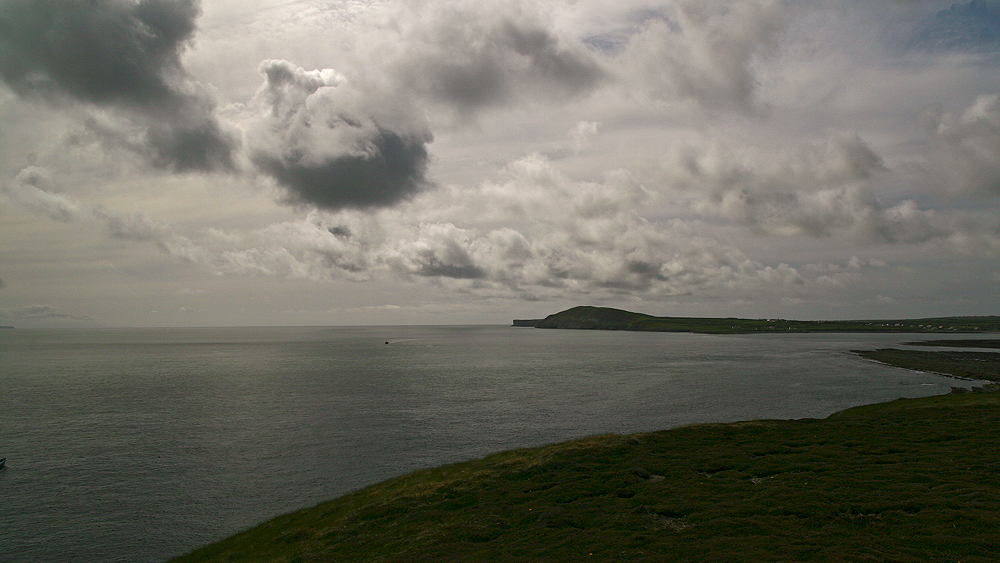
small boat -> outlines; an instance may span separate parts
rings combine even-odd
[[[5,466],[5,464],[6,458],[0,458],[0,470],[3,470]]]

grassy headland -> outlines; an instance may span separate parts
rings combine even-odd
[[[762,561],[940,561],[991,562],[1000,560],[1000,489],[997,485],[1000,444],[1000,393],[964,393],[854,408],[822,420],[774,421],[699,425],[630,436],[606,435],[538,448],[509,451],[478,460],[415,472],[279,518],[178,559],[173,563],[218,562],[377,562]]]
[[[707,318],[687,317],[658,317],[611,308],[580,306],[553,314],[533,324],[539,328],[688,332],[718,334],[769,332],[860,332],[931,333],[1000,332],[1000,316],[965,317],[949,317],[918,319],[821,321],[804,321],[776,319]]]

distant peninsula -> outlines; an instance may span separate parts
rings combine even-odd
[[[585,306],[578,306],[540,319],[514,320],[514,326],[533,326],[537,328],[703,333],[708,334],[737,334],[767,332],[796,333],[839,332],[922,333],[971,333],[1000,331],[1000,316],[968,316],[910,319],[810,321],[775,319],[715,318],[685,317],[659,317],[612,308]]]

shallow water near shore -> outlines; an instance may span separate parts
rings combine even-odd
[[[848,350],[891,346],[920,337],[906,334],[804,334],[713,336],[689,334],[551,330],[494,326],[465,327],[251,328],[104,330],[10,330],[0,332],[0,456],[8,459],[0,476],[0,562],[161,562],[271,518],[416,469],[479,457],[495,451],[554,442],[607,432],[630,433],[697,423],[755,419],[821,417],[857,405],[947,392],[951,386],[969,387],[978,383],[887,367],[853,356]]]

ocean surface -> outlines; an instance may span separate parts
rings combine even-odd
[[[948,392],[951,386],[972,386],[969,382],[878,365],[850,354],[848,350],[893,345],[927,335],[753,335],[735,336],[533,329],[496,326],[443,327],[114,329],[109,330],[0,330],[0,457],[7,457],[7,469],[0,473],[0,563],[59,563],[162,562],[269,519],[417,469],[480,457],[499,450],[556,442],[595,434],[651,431],[700,422],[821,417],[855,405]]]

